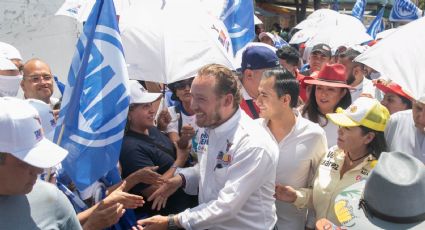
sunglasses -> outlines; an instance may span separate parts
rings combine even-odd
[[[189,88],[191,87],[193,80],[194,79],[190,79],[186,80],[180,81],[173,83],[173,87],[176,89],[181,90],[183,90],[187,87],[185,86],[189,86]]]

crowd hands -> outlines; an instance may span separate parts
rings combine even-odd
[[[150,165],[139,168],[131,172],[127,172],[124,179],[119,183],[107,188],[105,198],[76,215],[83,229],[102,229],[112,226],[118,222],[128,209],[138,209],[148,204],[151,210],[160,211],[166,208],[171,198],[179,189],[184,187],[187,179],[177,170],[188,166],[196,164],[196,160],[191,159],[192,142],[200,129],[193,123],[187,122],[188,118],[195,117],[190,90],[193,79],[169,85],[170,90],[179,102],[180,110],[184,110],[186,114],[174,111],[174,107],[165,108],[158,108],[159,97],[154,101],[146,103],[146,108],[135,102],[128,113],[129,132],[142,133],[150,135],[158,130],[156,138],[165,138],[172,146],[172,156],[167,162],[170,166],[163,168],[162,173],[157,172],[162,165],[154,165],[152,158]],[[346,79],[351,77],[354,83],[367,82],[365,67],[360,68],[346,64],[337,64],[347,56],[342,55],[337,58],[330,56],[330,49],[323,45],[319,47],[314,47],[309,58],[311,65],[308,71],[303,72],[304,76],[298,70],[301,64],[297,61],[290,66],[291,61],[271,66],[258,66],[258,69],[243,69],[239,82],[248,95],[253,98],[258,106],[257,117],[241,105],[242,109],[253,118],[258,118],[258,114],[274,122],[276,118],[267,113],[273,110],[264,94],[272,92],[267,90],[267,79],[263,76],[260,85],[254,85],[249,81],[254,78],[253,71],[260,69],[274,77],[290,78],[298,83],[293,85],[301,89],[299,98],[301,102],[293,104],[286,102],[286,108],[278,111],[283,115],[293,116],[293,110],[299,110],[299,114],[314,123],[319,124],[321,128],[329,128],[332,120],[326,118],[325,114],[335,113],[338,105],[344,106],[348,110],[350,104],[360,98],[376,98],[377,86],[384,86],[386,93],[405,96],[411,96],[402,90],[390,90],[394,83],[384,79],[371,79],[373,91],[364,90],[357,95],[350,90],[359,85],[349,85]],[[383,135],[383,129],[375,130],[367,130],[365,135],[359,134],[350,140],[363,147],[361,154],[350,158],[349,152],[359,151],[343,141],[358,127],[348,128],[341,124],[334,123],[339,125],[330,130],[323,131],[319,134],[329,142],[327,147],[320,146],[320,150],[312,164],[318,170],[308,171],[303,173],[317,175],[304,186],[311,190],[314,179],[320,180],[319,166],[327,150],[336,154],[343,153],[346,164],[339,165],[343,170],[341,176],[364,162],[355,160],[358,156],[361,161],[369,157],[373,160],[377,160],[381,151],[376,154],[365,150],[367,144],[376,141],[376,136]],[[41,100],[52,108],[55,108],[55,101],[53,97],[53,83],[52,74],[47,64],[38,59],[33,59],[22,65],[22,71],[16,68],[16,75],[23,74],[23,79],[21,85],[25,98],[33,98]],[[178,227],[182,227],[177,216],[169,217],[161,215],[149,215],[150,218],[138,220],[134,230],[146,229],[148,230],[167,229],[171,218]],[[274,187],[274,197],[277,201],[293,204],[303,196],[299,187],[277,181]],[[411,98],[407,98],[411,103],[393,110],[384,96],[382,104],[387,104],[391,114],[411,108],[413,103],[413,113],[415,125],[425,133],[423,118],[416,117],[425,112],[424,102],[416,102]],[[145,113],[151,115],[158,113],[155,125],[151,124],[141,128],[139,123],[132,121],[130,117]],[[325,70],[343,79],[343,83],[337,86],[326,85],[329,79],[321,79]],[[293,50],[279,50],[287,55],[271,54],[279,61],[293,54]],[[273,133],[275,139],[280,140],[284,139],[267,123],[266,128]],[[311,110],[320,111],[320,116],[315,120],[308,114]],[[308,191],[308,199],[303,208],[307,206],[313,207],[311,196],[312,191]],[[121,166],[127,168],[128,160],[119,159]],[[338,101],[333,102],[330,94],[337,92]],[[345,95],[350,96],[349,104],[342,105]],[[380,115],[386,123],[390,116],[384,112]],[[59,110],[56,108],[52,113],[57,120]],[[323,101],[335,103],[329,109]],[[139,184],[148,185],[142,189],[135,190]],[[186,121],[180,125],[181,116],[185,116]],[[281,65],[286,69],[270,70]],[[338,145],[336,149],[326,149],[334,145]],[[39,91],[37,87],[44,87],[45,91]],[[301,59],[298,53],[294,60]],[[366,144],[356,142],[363,139]],[[131,134],[127,133],[125,138],[130,138]],[[365,169],[372,163],[365,163]],[[54,185],[57,181],[48,179]],[[251,63],[252,68],[256,68],[256,64]],[[36,70],[43,73],[35,75]],[[198,112],[207,113],[197,108]],[[342,53],[350,57],[350,53]],[[254,52],[264,52],[259,49]],[[139,84],[137,81],[130,84]],[[290,97],[289,101],[296,100]],[[244,97],[243,101],[250,100]],[[308,103],[314,100],[317,103]],[[317,64],[317,59],[322,60]],[[182,211],[192,206],[187,206]],[[306,229],[313,228],[309,225]],[[345,70],[338,73],[341,69]]]

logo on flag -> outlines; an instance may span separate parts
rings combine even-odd
[[[393,7],[390,13],[389,20],[392,21],[411,21],[420,18],[422,15],[422,10],[421,10],[413,3],[409,0],[395,0],[394,3]]]
[[[55,135],[55,139],[61,146],[69,151],[69,155],[62,163],[66,173],[71,177],[78,189],[82,190],[103,176],[109,171],[116,166],[120,152],[122,139],[128,111],[129,99],[127,87],[128,75],[125,63],[121,41],[117,24],[115,11],[112,0],[102,0],[96,2],[84,27],[83,32],[78,41],[68,77],[68,81],[64,92],[62,106]]]
[[[220,18],[224,23],[227,29],[232,42],[233,49],[233,53],[235,54],[248,43],[252,41],[255,35],[254,22],[254,9],[252,0],[227,0],[226,5],[220,17]]]
[[[353,7],[352,12],[352,16],[353,16],[357,18],[361,21],[363,21],[363,17],[365,9],[367,2],[366,0],[357,0],[354,6]]]
[[[384,7],[383,6],[367,30],[367,32],[374,40],[376,37],[377,33],[378,33],[384,30],[383,14],[384,14],[385,6]]]

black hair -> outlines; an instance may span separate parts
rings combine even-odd
[[[361,129],[363,134],[365,135],[370,132],[374,133],[375,135],[374,139],[367,145],[367,149],[368,153],[372,154],[376,159],[379,159],[381,153],[387,151],[387,146],[386,141],[384,136],[384,132],[380,131],[377,131],[364,126],[359,126]]]
[[[407,109],[412,109],[413,105],[412,101],[409,99],[400,95],[396,95],[399,96],[403,104],[405,104],[407,107]]]
[[[277,54],[278,58],[285,60],[288,64],[295,66],[298,66],[299,62],[300,55],[298,51],[294,48],[290,46],[284,46],[276,51],[276,56]]]
[[[273,77],[274,77],[275,80],[274,85],[274,89],[276,93],[279,98],[285,95],[285,94],[289,94],[291,98],[290,108],[291,107],[292,108],[296,107],[298,103],[299,91],[299,81],[287,70],[283,68],[273,68],[275,69],[266,70],[263,74],[262,79],[267,79]]]
[[[315,93],[316,89],[316,85],[312,85],[312,88],[309,95],[309,98],[304,106],[302,110],[302,113],[303,117],[306,113],[307,114],[310,121],[320,124],[321,126],[326,126],[328,121],[325,114],[322,114],[319,109],[316,100]],[[337,108],[340,107],[344,109],[348,108],[351,104],[352,102],[351,95],[348,89],[346,88],[340,88],[346,91],[346,93],[336,105],[333,111],[336,111]],[[321,124],[319,122],[319,117],[321,117],[325,119],[326,120],[325,124]]]

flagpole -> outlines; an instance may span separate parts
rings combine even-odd
[[[62,138],[64,131],[64,127],[65,127],[64,123],[62,123],[60,132],[58,138],[57,142],[56,144],[60,146],[61,140],[62,142]],[[46,182],[49,182],[50,180],[52,169],[50,168],[47,169],[47,174],[45,178],[44,178]]]

